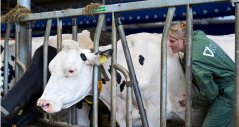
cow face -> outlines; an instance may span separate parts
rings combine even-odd
[[[45,112],[52,113],[60,111],[63,108],[67,108],[71,106],[81,100],[90,92],[92,85],[92,74],[93,64],[97,63],[98,59],[98,55],[93,54],[95,53],[90,53],[90,50],[86,49],[82,49],[78,47],[78,43],[72,40],[63,40],[63,50],[57,54],[57,56],[51,61],[49,65],[49,69],[51,73],[51,76],[46,86],[42,96],[38,100],[37,105],[41,107]]]

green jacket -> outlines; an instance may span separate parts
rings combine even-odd
[[[213,103],[216,98],[218,97],[219,93],[219,89],[225,87],[226,82],[231,81],[233,82],[233,80],[235,76],[235,65],[228,55],[224,52],[222,48],[218,46],[215,42],[210,39],[206,37],[205,33],[201,31],[194,31],[192,35],[192,72],[196,82],[200,89],[199,93],[193,97],[193,104],[200,105],[207,105]],[[230,95],[233,96],[233,94],[231,91]],[[230,83],[231,86],[234,83]]]

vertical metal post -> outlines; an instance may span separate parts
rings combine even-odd
[[[28,41],[27,39],[28,43],[26,44],[28,44],[27,57],[27,63],[30,64],[32,55],[32,23],[30,20],[27,24],[28,36]]]
[[[62,19],[57,18],[57,54],[60,50],[61,52],[62,46]]]
[[[93,72],[93,127],[98,127],[98,65],[94,65]],[[98,51],[99,46],[99,42],[101,31],[102,31],[103,23],[105,19],[105,14],[100,14],[98,20],[97,26],[94,39],[94,46],[93,51],[96,52]]]
[[[29,48],[28,49],[27,37],[26,35],[28,34],[27,29],[27,24],[22,23],[18,24],[20,25],[20,31],[22,31],[18,34],[20,34],[19,37],[19,47],[18,51],[19,61],[20,62],[24,65],[25,65],[25,66],[29,64],[28,61],[28,52],[27,52]],[[17,0],[17,3],[22,6],[25,7],[30,10],[31,8],[30,3],[31,5],[31,1],[29,0]],[[18,74],[17,72],[18,77],[21,77],[22,76],[24,72],[19,70],[18,69]]]
[[[162,36],[161,45],[161,86],[160,91],[161,89],[160,100],[160,126],[162,127],[166,127],[167,105],[167,46],[168,34],[168,30],[171,24],[175,10],[175,7],[172,7],[168,9],[168,11],[166,21],[166,25],[165,23]]]
[[[5,35],[4,48],[4,85],[3,83],[4,89],[4,95],[6,95],[8,91],[8,76],[9,68],[8,70],[9,55],[9,50],[8,46],[10,34],[11,24],[8,23],[7,26]]]
[[[62,47],[62,19],[57,18],[57,53],[59,53],[61,51]],[[56,121],[59,121],[60,117],[59,119],[59,115],[57,112],[56,117]]]
[[[15,23],[15,83],[20,79],[19,72],[19,66],[17,65],[17,61],[19,58],[19,50],[20,36],[20,24],[19,23]]]
[[[126,80],[127,91],[126,94],[126,127],[132,127],[132,91],[133,93],[132,88],[132,82],[130,80],[129,71],[128,73],[127,69],[120,65],[116,63],[117,64],[113,64],[113,67],[123,73],[124,76]]]
[[[186,99],[187,97],[186,104],[185,120],[185,127],[191,127],[191,111],[192,101],[191,97],[192,83],[192,32],[193,28],[192,23],[193,18],[192,15],[192,9],[191,5],[187,5],[187,14],[186,18],[187,26],[187,39],[186,56]]]
[[[130,74],[131,81],[132,79],[133,81],[133,87],[135,95],[136,100],[139,108],[139,111],[141,118],[143,126],[143,127],[147,127],[149,126],[148,123],[145,109],[144,108],[144,107],[141,95],[138,84],[138,80],[137,80],[135,72],[132,61],[130,53],[127,42],[125,35],[123,26],[120,19],[120,16],[116,18],[116,23],[121,40],[127,64]]]
[[[234,117],[235,123],[235,127],[239,127],[239,2],[236,2],[235,5],[235,18],[236,16],[235,25],[235,64],[236,68],[235,66],[236,71],[235,84],[235,119]]]
[[[111,68],[111,127],[116,127],[116,110],[117,96],[117,92],[116,94],[117,89],[116,82],[116,72],[115,68]],[[116,33],[116,29],[115,22],[114,13],[112,13],[112,47],[113,53],[111,59],[111,65],[115,65],[113,64],[117,63],[117,45],[116,40],[117,42],[116,37],[117,37]]]
[[[76,41],[77,41],[77,26],[78,22],[77,24],[77,18],[75,17],[76,18],[72,18],[72,39]]]
[[[77,21],[77,17],[73,17],[75,18],[72,18],[72,39],[75,41],[77,41],[77,23],[78,25]],[[77,123],[77,113],[76,106],[74,105],[70,108],[71,116],[71,120],[72,118],[71,123],[74,125],[78,124]]]
[[[48,64],[47,66],[48,60],[48,42],[50,34],[51,29],[52,19],[48,19],[46,27],[44,39],[43,46],[43,87],[44,89],[47,83],[47,68]],[[48,118],[47,117],[46,114],[44,114],[44,119]]]

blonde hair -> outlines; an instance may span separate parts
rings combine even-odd
[[[186,30],[186,23],[185,22],[181,22],[181,23],[174,24],[170,27],[169,31],[169,35],[176,38],[181,39],[182,39],[186,38],[186,33],[187,35]]]

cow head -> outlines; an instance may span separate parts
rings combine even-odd
[[[38,100],[37,105],[41,107],[45,112],[52,113],[60,111],[63,108],[67,108],[71,106],[81,100],[87,95],[88,95],[91,90],[92,86],[92,72],[94,64],[99,64],[99,55],[96,53],[91,53],[89,49],[81,49],[78,44],[78,43],[72,40],[63,40],[63,50],[59,52],[55,58],[50,62],[49,67],[49,71],[51,72],[51,76],[48,82],[42,95]]]

